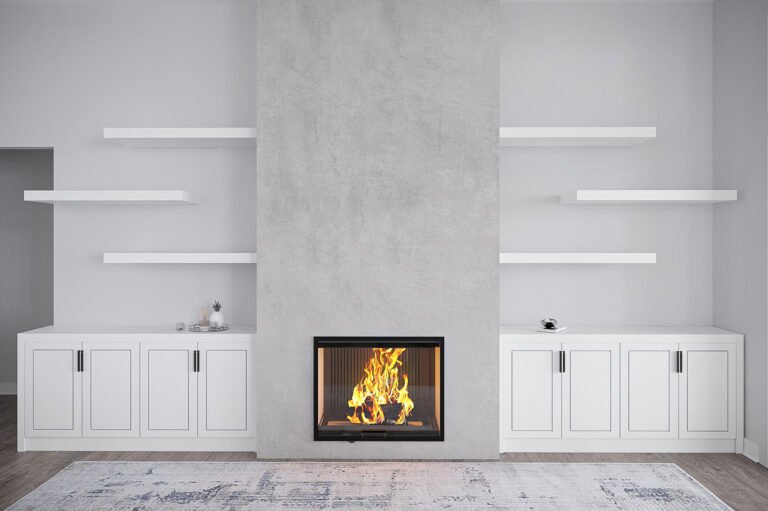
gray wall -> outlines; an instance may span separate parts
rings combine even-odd
[[[190,126],[254,126],[256,117],[256,67],[255,4],[248,1],[119,0],[112,2],[0,2],[0,147],[54,147],[54,181],[58,189],[185,189],[197,194],[202,202],[197,206],[55,206],[55,323],[60,324],[166,324],[197,319],[200,306],[217,298],[223,302],[229,323],[255,324],[255,266],[103,265],[100,258],[105,251],[255,251],[255,221],[256,149],[141,149],[118,146],[101,140],[103,127]],[[51,206],[31,205],[45,210]]]
[[[632,148],[500,149],[501,249],[510,252],[658,252],[658,264],[574,266],[548,265],[504,265],[501,269],[501,324],[531,324],[550,315],[569,325],[609,324],[706,325],[712,322],[712,206],[581,206],[559,204],[559,194],[577,189],[668,188],[706,189],[712,186],[712,9],[711,3],[579,2],[555,3],[501,4],[501,124],[509,126],[658,126],[658,139]]]
[[[496,151],[498,132],[498,2],[491,0],[350,1],[263,0],[258,10],[259,113],[258,126],[259,356],[257,360],[258,438],[259,454],[266,457],[465,458],[498,458],[498,176]],[[312,442],[312,342],[315,335],[445,335],[445,443],[366,443]]]
[[[53,161],[52,152],[48,150],[0,150],[0,393],[15,393],[16,383],[16,333],[48,325],[53,321],[53,213],[51,208],[41,208],[23,201],[23,190],[28,189],[50,189],[53,183]]]
[[[740,189],[740,201],[714,209],[714,280],[715,292],[714,325],[745,333],[746,376],[745,385],[746,415],[746,438],[760,446],[760,461],[768,465],[768,422],[766,415],[768,392],[768,380],[766,376],[768,327],[766,316],[768,309],[768,211],[766,193],[768,189],[767,135],[766,112],[768,44],[768,3],[761,0],[717,0],[714,5],[714,131],[715,187]]]

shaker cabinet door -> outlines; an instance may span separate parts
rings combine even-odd
[[[231,342],[202,342],[198,344],[200,363],[198,378],[199,401],[198,406],[198,435],[202,437],[253,437],[252,397],[253,367],[251,344]]]
[[[81,343],[62,342],[48,343],[28,342],[25,346],[25,434],[29,437],[79,437],[82,433],[81,399],[82,380],[77,361]]]
[[[126,343],[94,342],[83,344],[84,364],[82,375],[83,379],[83,431],[85,437],[138,437],[139,431],[139,343]]]
[[[581,343],[564,343],[565,360],[563,376],[563,438],[619,438],[619,342]]]
[[[677,343],[621,343],[621,438],[678,438],[678,374],[676,370]]]
[[[502,406],[502,438],[559,438],[561,434],[561,375],[559,371],[560,353],[560,343],[551,343],[544,342],[533,344],[502,344],[502,388],[501,392]]]
[[[194,371],[193,361],[196,343],[186,342],[163,343],[155,342],[141,343],[141,437],[197,437],[197,377]]]
[[[680,374],[680,438],[736,439],[736,344],[726,344],[680,343],[682,355],[682,366]]]

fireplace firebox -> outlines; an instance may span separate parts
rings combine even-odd
[[[443,384],[444,337],[314,337],[315,394],[314,399],[314,439],[320,441],[440,441],[444,441]]]

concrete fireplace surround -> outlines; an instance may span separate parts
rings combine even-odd
[[[268,458],[498,458],[498,140],[498,1],[430,0],[415,2],[376,2],[265,0],[258,7],[258,213],[256,218],[259,253],[258,275],[257,440],[259,455]],[[317,336],[445,336],[445,442],[313,442],[312,437],[312,337]]]

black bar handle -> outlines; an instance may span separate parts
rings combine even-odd
[[[683,354],[682,350],[677,352],[678,356],[678,371],[679,373],[683,373]]]
[[[565,351],[560,350],[558,354],[559,356],[559,367],[558,372],[560,373],[564,373],[565,371]]]
[[[77,350],[76,356],[77,358],[77,372],[83,372],[84,368],[84,354],[83,350]]]
[[[565,373],[566,371],[566,353],[565,351],[561,351],[562,365],[562,372]]]
[[[199,350],[194,350],[193,355],[193,372],[199,372]]]

